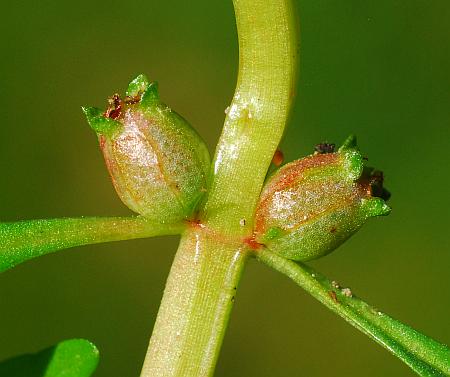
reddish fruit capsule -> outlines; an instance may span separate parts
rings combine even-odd
[[[356,146],[355,138],[351,136],[337,152],[317,153],[286,165],[277,171],[268,181],[263,189],[256,212],[255,225],[255,235],[256,241],[265,245],[270,249],[287,258],[300,261],[310,260],[327,254],[336,248],[359,229],[369,217],[387,215],[391,210],[384,201],[389,195],[382,187],[382,178],[379,171],[363,167],[363,158]]]
[[[95,108],[83,108],[89,123],[98,135],[101,148],[116,191],[123,202],[132,210],[155,221],[162,222],[176,222],[191,216],[202,195],[206,192],[210,158],[206,145],[192,127],[180,116],[160,101],[156,83],[150,83],[145,76],[141,75],[130,83],[125,97],[121,99],[116,93],[109,101],[109,108],[104,112]]]

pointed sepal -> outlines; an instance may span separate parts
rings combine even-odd
[[[146,107],[151,107],[155,105],[160,104],[160,100],[158,88],[158,83],[156,82],[151,82],[147,87],[143,93],[140,102],[140,104]]]
[[[83,111],[90,126],[98,135],[103,135],[111,138],[120,131],[122,127],[121,123],[113,119],[105,117],[103,112],[99,109],[94,107],[82,107],[82,111]]]
[[[338,152],[343,158],[344,167],[348,173],[348,178],[353,181],[359,178],[362,174],[364,165],[363,161],[363,157],[357,146],[356,142],[356,138],[354,135],[350,135],[344,142],[340,148],[339,148]]]
[[[357,140],[355,135],[352,134],[347,137],[347,138],[341,146],[338,151],[341,152],[341,151],[343,152],[350,149],[354,149],[357,148]]]
[[[391,211],[391,209],[382,198],[374,197],[367,199],[363,199],[361,205],[361,209],[364,214],[366,218],[380,216],[384,216],[388,215]]]
[[[140,74],[134,79],[129,83],[126,93],[126,96],[131,97],[141,96],[146,90],[150,84],[150,82],[146,75],[142,74]]]

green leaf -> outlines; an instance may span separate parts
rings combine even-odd
[[[63,341],[54,346],[34,354],[18,356],[0,363],[0,376],[15,377],[88,377],[92,375],[97,366],[99,358],[99,353],[96,347],[90,342],[83,339],[72,339]]]
[[[450,350],[447,346],[436,341],[385,314],[356,297],[348,288],[342,288],[336,283],[329,280],[306,265],[287,260],[266,249],[261,249],[257,255],[258,259],[290,278],[319,301],[359,330],[380,344],[404,362],[420,376],[450,376]]]
[[[125,218],[115,217],[106,217],[66,218],[60,219],[24,221],[9,223],[0,223],[0,273],[30,259],[59,250],[82,245],[163,235],[179,234],[183,228],[182,224],[165,224],[150,222],[141,216]]]

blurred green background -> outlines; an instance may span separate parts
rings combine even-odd
[[[310,264],[383,310],[444,343],[450,344],[449,162],[450,134],[450,2],[446,0],[340,0],[297,1],[301,26],[300,78],[295,109],[282,146],[288,161],[311,152],[315,143],[327,140],[339,143],[350,133],[358,134],[360,145],[372,165],[384,169],[387,187],[393,192],[391,216],[372,220],[336,253]],[[116,196],[103,163],[95,135],[84,121],[80,105],[104,106],[106,97],[117,91],[123,91],[131,78],[143,71],[160,84],[161,98],[193,123],[213,150],[220,133],[225,109],[232,98],[237,70],[237,40],[231,1],[89,1],[65,2],[24,0],[3,4],[0,27],[3,57],[0,61],[0,164],[1,168],[0,213],[1,221],[88,215],[125,215],[129,213]],[[101,361],[96,376],[138,376],[165,282],[177,244],[177,237],[133,241],[77,248],[28,262],[0,276],[0,359],[44,348],[64,338],[87,337],[100,347]],[[245,272],[217,368],[216,376],[412,376],[411,372],[399,361],[309,297],[286,278],[251,260]]]

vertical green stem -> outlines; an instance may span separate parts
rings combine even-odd
[[[205,213],[208,222],[223,231],[235,234],[248,232],[252,225],[253,212],[271,160],[282,136],[288,117],[294,93],[297,47],[297,30],[291,0],[233,0],[239,40],[239,71],[236,90],[232,102],[228,108],[223,131],[217,147],[213,167],[213,180]],[[246,220],[246,227],[241,227],[242,219]]]
[[[254,210],[271,160],[282,136],[294,94],[296,59],[296,31],[291,0],[234,0],[240,50],[239,74],[236,91],[231,104],[228,108],[225,123],[212,166],[212,180],[206,203],[200,213],[201,225],[195,226],[184,234],[170,273],[142,371],[141,377],[181,376],[190,377],[209,376],[213,373],[234,298],[235,292],[246,258],[244,238],[251,236]]]
[[[171,269],[143,368],[141,376],[184,376],[208,376],[213,373],[235,295],[237,286],[246,258],[242,245],[230,243],[219,243],[216,238],[200,230],[189,230],[182,239]]]

